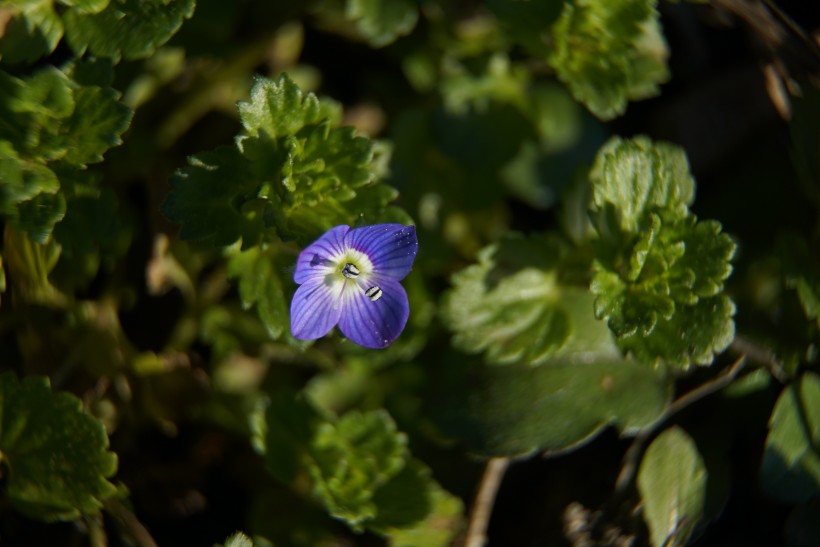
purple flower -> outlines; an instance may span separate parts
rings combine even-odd
[[[396,224],[380,224],[355,228],[344,225],[334,227],[302,251],[298,258],[293,280],[300,285],[294,295],[291,305],[291,332],[296,339],[309,340],[324,337],[337,323],[342,333],[352,342],[368,348],[384,348],[394,341],[404,329],[409,315],[409,305],[405,290],[399,283],[411,270],[418,248],[415,227]]]

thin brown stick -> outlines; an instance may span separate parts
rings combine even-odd
[[[473,504],[467,533],[463,545],[467,547],[483,547],[487,541],[486,533],[497,493],[510,462],[509,458],[491,458],[487,463]]]
[[[757,363],[766,366],[773,377],[783,384],[788,383],[789,380],[782,366],[774,352],[770,349],[759,345],[750,339],[740,335],[736,335],[730,347],[734,351],[742,355],[747,356],[749,360]]]
[[[670,418],[699,400],[720,390],[729,385],[743,369],[746,363],[746,355],[741,355],[730,368],[715,378],[701,385],[672,402],[658,419],[650,426],[640,432],[635,438],[624,456],[623,465],[616,482],[613,499],[620,500],[630,488],[635,478],[640,460],[647,444]]]

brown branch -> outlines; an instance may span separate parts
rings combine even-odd
[[[746,363],[746,355],[741,355],[730,368],[715,378],[699,386],[680,397],[670,404],[659,418],[650,426],[640,432],[635,438],[625,454],[621,471],[616,481],[613,499],[618,502],[623,498],[632,485],[638,470],[638,466],[647,444],[670,418],[691,405],[729,385],[743,369]]]

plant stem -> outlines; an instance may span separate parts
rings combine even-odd
[[[672,402],[658,419],[650,426],[643,430],[637,435],[624,456],[623,465],[616,482],[613,498],[616,502],[624,497],[634,481],[640,460],[649,441],[655,436],[671,417],[698,401],[726,387],[735,379],[745,366],[747,359],[745,353],[737,359],[732,366],[720,375],[690,391]]]
[[[487,540],[486,533],[497,493],[510,462],[509,458],[491,458],[487,463],[473,504],[467,533],[463,545],[465,547],[483,547]]]

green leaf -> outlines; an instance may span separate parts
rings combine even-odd
[[[661,29],[655,0],[587,0],[582,2],[564,2],[561,16],[552,27],[553,49],[548,59],[562,81],[566,83],[575,98],[586,105],[592,113],[603,120],[610,120],[624,113],[629,100],[640,100],[659,94],[659,85],[670,78],[666,64],[668,51]]]
[[[550,51],[545,31],[556,21],[561,14],[564,2],[560,0],[488,0],[487,7],[496,15],[510,39],[522,44],[530,53],[539,57],[546,57]]]
[[[539,364],[558,354],[577,351],[617,356],[617,350],[605,325],[591,316],[592,295],[584,289],[562,286],[558,265],[567,251],[558,241],[540,237],[525,238],[509,234],[496,245],[486,248],[479,253],[479,263],[463,270],[453,276],[454,289],[445,295],[442,310],[444,320],[454,332],[453,344],[468,353],[485,352],[487,362],[497,364],[523,363]]]
[[[637,475],[637,486],[643,502],[643,514],[649,528],[652,545],[659,547],[670,545],[685,545],[687,541],[703,513],[706,496],[707,470],[694,442],[681,428],[673,427],[664,431],[651,443],[644,456]]]
[[[277,479],[290,484],[305,474],[311,478],[314,493],[334,517],[342,519],[357,530],[365,528],[389,537],[394,545],[414,545],[418,543],[395,542],[392,538],[428,538],[432,545],[445,545],[457,530],[460,521],[461,503],[445,491],[430,477],[430,469],[410,456],[405,435],[397,431],[394,423],[387,413],[381,410],[363,413],[353,410],[335,421],[324,418],[304,399],[282,390],[271,395],[264,412],[264,419],[255,418],[255,444],[264,452],[268,468]]]
[[[52,393],[47,379],[42,377],[27,377],[20,383],[12,373],[0,374],[0,460],[5,464],[8,475],[6,491],[14,506],[28,516],[48,521],[74,519],[83,514],[96,513],[102,506],[103,500],[115,494],[117,489],[107,479],[117,471],[117,456],[108,450],[108,438],[102,424],[82,411],[82,402],[72,395],[65,393]]]
[[[725,281],[732,271],[731,264],[736,245],[716,221],[699,221],[688,211],[694,195],[694,185],[685,156],[680,149],[665,143],[654,144],[646,138],[639,137],[630,141],[615,139],[603,147],[590,173],[592,188],[591,217],[599,238],[595,243],[594,276],[590,287],[595,296],[595,316],[605,320],[616,336],[622,350],[632,352],[641,361],[659,360],[677,368],[687,368],[691,362],[707,365],[732,342],[734,335],[734,303],[722,293]]]
[[[130,125],[131,111],[118,101],[118,94],[112,88],[80,85],[55,68],[45,68],[24,79],[19,79],[0,72],[0,150],[0,214],[9,219],[15,228],[25,231],[36,241],[43,242],[49,237],[55,224],[63,218],[66,210],[66,196],[58,175],[68,166],[84,169],[87,164],[102,161],[104,151],[121,143],[120,134]]]
[[[374,499],[379,509],[377,517],[367,524],[367,528],[388,538],[389,545],[397,547],[445,547],[450,545],[459,530],[463,513],[463,506],[460,499],[448,493],[432,480],[429,468],[416,459],[411,459],[401,472],[395,476],[376,492]]]
[[[769,433],[760,472],[761,485],[768,495],[779,501],[789,503],[803,503],[820,493],[820,376],[813,373],[806,373],[782,392],[776,404],[769,423]]]
[[[626,141],[616,137],[607,142],[600,150],[589,176],[593,183],[593,204],[600,212],[608,203],[615,207],[618,226],[623,232],[634,233],[646,227],[653,213],[660,210],[676,219],[688,216],[688,208],[694,200],[695,182],[690,172],[685,152],[680,147],[664,142],[655,143],[643,135]]]
[[[286,331],[289,324],[289,300],[285,297],[282,279],[282,274],[287,266],[282,259],[281,254],[271,247],[265,248],[256,247],[231,255],[228,264],[228,278],[238,279],[239,295],[244,308],[256,306],[257,312],[271,337],[278,338]],[[292,263],[293,257],[288,261]]]
[[[346,7],[346,16],[355,22],[357,29],[368,41],[373,46],[380,47],[390,44],[399,37],[409,34],[416,25],[418,18],[418,11],[417,2],[410,0],[347,0]]]
[[[379,512],[375,496],[376,492],[403,469],[408,458],[405,435],[398,433],[392,420],[384,411],[376,411],[365,414],[354,411],[344,415],[336,424],[327,422],[320,425],[312,442],[313,464],[309,470],[314,482],[315,492],[326,505],[331,515],[344,520],[354,526],[375,518]]]
[[[87,170],[61,169],[59,175],[66,198],[66,214],[55,227],[53,233],[54,240],[61,246],[61,258],[55,270],[55,278],[59,278],[62,286],[83,286],[95,277],[101,266],[112,267],[117,258],[125,252],[131,239],[129,227],[124,220],[116,195],[110,188],[101,187],[99,178],[94,176]]]
[[[298,86],[286,75],[282,75],[277,81],[258,76],[250,93],[250,100],[239,102],[238,108],[242,124],[249,137],[262,137],[273,140],[290,135],[294,135],[307,126],[316,125],[328,120],[335,125],[341,121],[341,106],[328,99],[319,100],[313,93],[304,94]]]
[[[8,10],[9,19],[6,23],[0,43],[0,59],[8,63],[32,63],[42,56],[52,52],[56,47],[63,34],[63,26],[62,21],[53,6],[53,0],[31,0],[18,2],[3,7],[4,11]]]
[[[163,206],[164,213],[175,222],[182,224],[181,238],[195,239],[214,246],[227,246],[241,239],[243,249],[273,239],[274,234],[306,245],[331,227],[341,224],[372,223],[396,216],[396,211],[386,205],[398,195],[391,187],[373,183],[382,175],[387,149],[373,141],[355,135],[353,128],[334,128],[332,123],[340,117],[335,103],[320,102],[313,94],[304,95],[286,75],[275,81],[258,78],[251,92],[251,102],[240,103],[240,117],[248,134],[238,138],[236,147],[225,147],[189,158],[189,167],[179,170],[171,180],[172,190]]]
[[[255,547],[256,543],[252,539],[242,532],[237,532],[232,535],[228,537],[224,543],[224,547]]]
[[[571,450],[588,441],[605,426],[613,424],[624,434],[632,434],[654,422],[668,404],[670,394],[667,381],[661,373],[636,362],[618,358],[581,355],[559,358],[537,366],[482,366],[454,356],[434,381],[430,394],[431,412],[444,433],[464,443],[469,450],[485,455],[515,456],[529,454],[537,451],[550,453]]]
[[[121,57],[127,60],[141,59],[149,56],[159,47],[169,40],[179,29],[184,19],[190,18],[194,13],[195,0],[111,0],[105,8],[96,13],[89,11],[86,6],[78,5],[68,10],[64,15],[64,22],[66,38],[73,49],[79,53],[87,51],[98,57],[111,57],[116,63]]]
[[[782,265],[784,279],[786,287],[796,290],[797,295],[806,317],[811,320],[816,320],[820,328],[820,268],[804,237],[795,233],[785,233],[778,237],[777,246]]]

